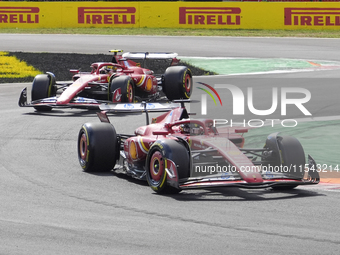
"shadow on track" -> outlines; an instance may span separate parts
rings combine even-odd
[[[268,188],[266,189],[248,189],[236,188],[221,188],[210,190],[195,190],[194,192],[190,191],[183,191],[176,195],[171,195],[170,197],[178,201],[183,201],[183,202],[196,200],[203,201],[264,201],[301,198],[320,196],[325,196],[324,194],[320,194],[314,191],[307,190],[298,188],[291,190],[281,190],[279,191]]]
[[[149,187],[147,181],[145,180],[139,180],[135,178],[131,178],[133,177],[127,175],[123,173],[116,173],[115,171],[112,171],[108,172],[84,172],[84,173],[96,176],[110,176],[116,178],[117,178],[128,181],[128,182],[133,184],[134,185],[139,185],[147,187]],[[152,192],[151,190],[150,188],[150,192]]]
[[[184,190],[177,194],[158,194],[151,190],[146,180],[139,180],[131,177],[123,173],[116,173],[113,171],[109,172],[87,173],[92,175],[101,176],[110,176],[124,180],[128,181],[127,185],[137,185],[144,186],[152,195],[161,196],[168,198],[174,199],[180,202],[195,201],[237,201],[241,202],[246,201],[267,201],[274,200],[293,199],[311,197],[322,196],[326,196],[325,194],[321,194],[317,192],[309,190],[296,188],[291,190],[274,190],[270,188],[260,189],[244,189],[235,187],[229,188],[202,189],[190,190]]]

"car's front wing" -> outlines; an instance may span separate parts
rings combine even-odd
[[[21,107],[41,107],[62,108],[71,108],[92,109],[99,109],[99,105],[104,104],[102,103],[107,103],[107,101],[92,99],[91,98],[77,97],[73,98],[69,103],[65,104],[58,104],[57,101],[57,97],[53,97],[45,98],[33,101],[30,103],[27,102],[27,88],[24,88],[21,93],[19,99],[18,105]]]
[[[185,189],[196,189],[209,188],[230,187],[234,187],[252,189],[256,189],[267,188],[277,186],[287,186],[308,185],[319,184],[319,179],[308,180],[306,179],[298,180],[294,179],[284,178],[266,179],[259,183],[249,183],[243,180],[231,180],[223,179],[223,177],[214,177],[216,178],[211,178],[195,179],[191,178],[179,184],[179,188],[184,190]]]

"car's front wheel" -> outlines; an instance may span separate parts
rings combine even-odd
[[[302,180],[304,176],[305,170],[305,164],[306,162],[304,150],[301,144],[297,138],[289,136],[277,136],[277,143],[279,151],[275,154],[275,163],[270,166],[279,169],[293,179]],[[283,190],[292,189],[299,185],[290,184],[292,185],[279,185],[273,186],[273,189],[279,190]]]
[[[31,97],[32,101],[36,101],[37,100],[46,98],[51,97],[56,95],[56,88],[55,84],[56,84],[55,78],[53,74],[40,74],[35,77],[33,81],[31,93]],[[38,106],[34,107],[37,111],[51,111],[52,108],[48,106]]]
[[[179,192],[182,190],[180,188],[168,185],[167,180],[167,176],[168,174],[166,168],[170,169],[170,160],[176,165],[177,173],[177,178],[178,182],[181,178],[188,178],[190,173],[190,165],[189,154],[187,150],[183,144],[174,140],[164,140],[159,142],[156,141],[150,149],[146,161],[146,178],[149,185],[154,191],[160,194],[174,194]]]
[[[108,97],[109,101],[113,102],[132,103],[133,103],[135,99],[135,95],[134,84],[132,78],[128,76],[123,75],[112,79],[109,86],[108,93]]]

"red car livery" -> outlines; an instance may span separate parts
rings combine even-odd
[[[231,128],[217,129],[212,119],[190,119],[183,100],[177,100],[177,104],[144,103],[136,104],[100,105],[101,112],[97,114],[102,122],[94,123],[85,123],[79,132],[78,141],[78,159],[83,170],[87,172],[104,171],[111,171],[122,172],[138,179],[146,179],[150,187],[157,193],[175,193],[187,189],[225,187],[258,188],[290,189],[299,185],[316,184],[320,181],[315,162],[310,155],[306,164],[305,154],[301,144],[296,138],[275,133],[268,136],[263,148],[244,148],[244,139],[243,134],[249,130],[243,128],[239,129]],[[117,134],[114,127],[110,122],[107,116],[110,112],[114,113],[145,112],[147,117],[147,124],[136,129],[132,135]],[[154,111],[168,111],[154,119],[149,123],[148,113]]]
[[[32,85],[31,96],[32,102],[27,104],[27,88],[24,88],[19,99],[19,106],[30,106],[39,111],[48,111],[55,107],[88,108],[97,108],[102,103],[109,102],[117,103],[122,102],[131,103],[145,100],[150,101],[154,101],[162,99],[172,100],[179,99],[189,99],[191,95],[193,87],[192,74],[189,68],[185,66],[178,65],[177,53],[126,53],[119,55],[121,50],[113,50],[114,54],[111,62],[98,62],[91,65],[92,72],[81,72],[78,70],[70,70],[74,75],[71,82],[56,82],[56,78],[54,74],[49,72],[45,74],[36,75]],[[142,67],[138,59],[142,62],[162,60],[169,60],[169,65],[163,74],[154,74],[154,71]]]

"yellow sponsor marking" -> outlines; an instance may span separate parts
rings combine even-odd
[[[147,76],[143,75],[142,76],[139,82],[136,83],[137,88],[138,87],[141,86],[144,82],[146,77]]]
[[[89,138],[87,130],[85,127],[86,126],[83,126],[85,131],[86,138],[87,142],[86,140],[87,144],[87,149],[86,162],[90,161],[89,160],[89,152],[90,154],[89,145],[90,145],[89,142]]]
[[[142,137],[140,137],[140,144],[143,146],[141,147],[145,150],[146,154],[149,150],[145,145],[143,141]]]

